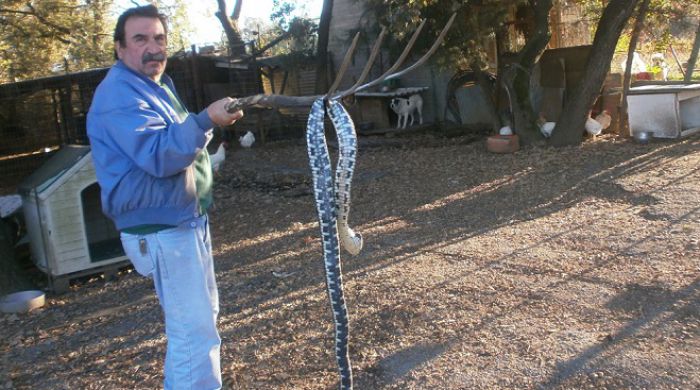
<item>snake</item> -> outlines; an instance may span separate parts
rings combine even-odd
[[[358,254],[362,248],[362,236],[349,227],[348,220],[350,205],[350,190],[356,160],[357,144],[356,132],[352,120],[342,104],[335,100],[318,98],[312,105],[308,120],[306,134],[307,148],[313,183],[314,195],[321,233],[323,256],[327,288],[335,326],[335,352],[340,378],[340,390],[349,390],[353,389],[352,368],[349,355],[349,319],[343,291],[340,251],[341,246],[352,255]],[[335,175],[333,175],[330,156],[324,130],[324,122],[327,109],[337,135],[339,150]]]

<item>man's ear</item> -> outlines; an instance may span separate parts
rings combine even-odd
[[[119,41],[115,41],[114,43],[114,47],[115,59],[121,59],[122,57],[122,52],[124,48],[121,47],[121,42]]]

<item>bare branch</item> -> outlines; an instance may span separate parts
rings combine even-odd
[[[242,57],[245,53],[245,45],[238,30],[237,23],[237,19],[233,20],[227,16],[226,9],[226,4],[225,0],[217,0],[218,10],[214,15],[219,19],[228,41],[229,47],[231,51],[231,55],[235,57]]]
[[[397,61],[384,75],[373,81],[350,90],[346,91],[340,93],[339,97],[345,97],[378,84],[385,80],[396,78],[402,75],[410,72],[427,61],[435,52],[443,41],[447,33],[451,27],[455,19],[457,14],[453,13],[443,29],[429,50],[417,61],[415,63],[399,72],[392,73],[402,64],[416,40],[425,23],[425,20],[423,20],[414,34],[411,38],[406,48]]]
[[[26,5],[33,11],[30,14],[39,20],[42,24],[52,28],[65,35],[69,35],[72,31],[70,29],[56,24],[48,20],[43,16],[39,14],[29,1]]]
[[[260,94],[237,99],[227,107],[227,112],[234,112],[252,106],[259,106],[271,108],[296,107],[307,107],[312,105],[314,101],[323,96],[322,95],[300,96],[270,95]]]
[[[291,36],[291,31],[286,31],[279,36],[277,37],[261,48],[252,53],[251,57],[255,57],[263,53],[281,42]]]
[[[233,10],[231,14],[231,19],[238,21],[238,19],[239,19],[242,7],[242,0],[236,0],[234,6]]]
[[[365,80],[369,73],[381,49],[381,45],[387,33],[386,27],[382,27],[382,29],[372,50],[365,66],[361,74],[355,84],[351,86],[347,93],[350,94],[354,93]]]

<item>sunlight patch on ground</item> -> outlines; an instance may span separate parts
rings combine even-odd
[[[483,183],[477,186],[443,197],[432,202],[418,207],[412,210],[413,212],[422,211],[432,211],[458,201],[467,200],[478,195],[479,196],[499,190],[508,185],[512,185],[514,181],[525,179],[532,170],[532,168],[528,168],[509,176],[505,176],[489,182]]]

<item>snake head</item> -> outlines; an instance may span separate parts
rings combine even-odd
[[[363,239],[361,233],[355,233],[352,229],[348,228],[347,232],[339,231],[339,237],[341,242],[341,246],[351,255],[358,255],[362,249],[363,245]]]

